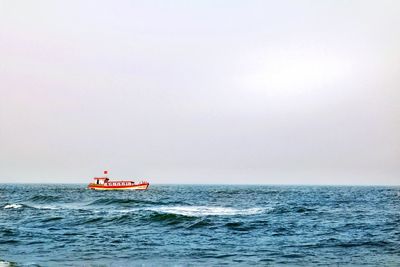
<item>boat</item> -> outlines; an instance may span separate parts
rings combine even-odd
[[[145,181],[143,181],[136,183],[134,181],[128,180],[111,180],[107,177],[108,171],[104,171],[104,176],[102,177],[94,177],[95,182],[91,183],[88,185],[88,189],[97,190],[147,190],[149,186],[149,182]]]

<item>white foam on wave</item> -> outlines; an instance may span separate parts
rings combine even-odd
[[[60,209],[60,207],[48,205],[33,205],[31,206],[27,206],[35,209],[52,210]],[[3,207],[5,209],[18,209],[23,207],[23,205],[21,204],[8,204]]]
[[[32,206],[33,208],[38,209],[49,210],[53,210],[60,209],[59,207],[46,205],[42,206],[38,206],[34,205],[36,206]]]
[[[202,216],[222,216],[245,215],[252,215],[261,213],[265,210],[261,208],[238,209],[227,207],[221,207],[199,206],[176,206],[174,207],[165,207],[149,208],[149,210],[157,211],[158,212],[175,214],[189,216],[193,216],[197,217]]]
[[[17,209],[22,207],[22,205],[20,204],[8,204],[4,206],[4,209]]]
[[[11,262],[4,261],[0,260],[0,267],[9,267],[13,266],[11,263]]]

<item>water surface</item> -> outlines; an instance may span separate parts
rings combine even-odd
[[[152,185],[148,191],[109,191],[103,192],[87,190],[84,185],[15,185],[1,184],[0,189],[0,259],[21,266],[136,266],[239,265],[344,266],[396,266],[400,265],[400,187],[277,186],[185,185]]]

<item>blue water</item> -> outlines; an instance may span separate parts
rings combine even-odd
[[[245,265],[336,266],[400,266],[400,187],[344,187],[322,186],[242,186],[152,185],[148,191],[114,191],[103,192],[87,190],[84,185],[4,185],[0,186],[0,260],[19,266],[195,266]]]

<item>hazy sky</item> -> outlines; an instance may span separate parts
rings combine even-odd
[[[30,1],[0,0],[0,182],[87,182],[107,168],[115,178],[147,177],[152,183],[251,183],[296,184],[400,184],[400,1],[227,1],[53,1]]]

